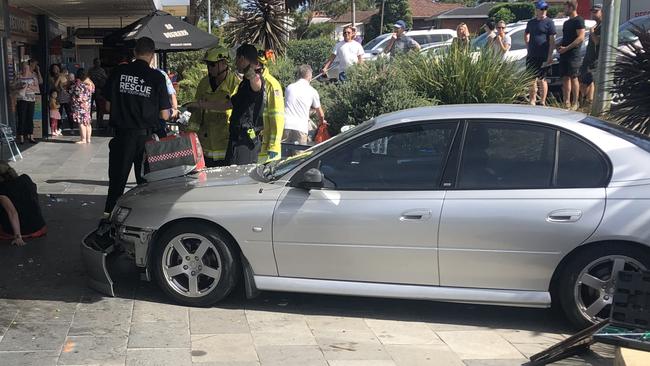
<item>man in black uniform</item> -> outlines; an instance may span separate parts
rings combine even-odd
[[[238,72],[244,74],[244,78],[240,84],[236,93],[231,99],[233,108],[229,128],[229,142],[225,160],[227,165],[242,165],[256,163],[261,146],[261,138],[260,134],[263,129],[264,83],[262,76],[263,66],[259,63],[257,50],[253,45],[245,44],[237,48],[236,59],[236,65]]]
[[[164,77],[160,72],[150,67],[150,63],[155,53],[155,45],[152,39],[144,37],[137,40],[135,48],[135,62],[118,66],[112,73],[104,89],[104,95],[107,100],[107,108],[110,112],[110,126],[115,130],[115,137],[109,142],[109,188],[104,213],[106,219],[110,214],[119,198],[124,192],[132,164],[134,165],[136,178],[138,184],[144,183],[140,168],[142,163],[145,142],[159,126],[159,119],[166,120],[170,118],[170,112],[171,104]]]

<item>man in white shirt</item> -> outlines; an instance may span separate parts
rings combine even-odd
[[[311,110],[315,110],[319,118],[320,124],[326,123],[324,117],[324,113],[321,107],[319,94],[310,84],[312,77],[312,68],[308,65],[302,65],[298,67],[297,77],[297,81],[289,85],[285,91],[285,122],[282,142],[293,144],[306,145],[308,141],[309,121],[309,115]]]
[[[344,40],[336,44],[330,56],[321,70],[322,74],[326,74],[333,62],[337,64],[339,75],[338,74],[340,80],[345,80],[345,73],[347,68],[357,63],[363,63],[363,56],[365,52],[360,43],[354,40],[356,32],[352,26],[346,26],[343,30],[343,36]]]

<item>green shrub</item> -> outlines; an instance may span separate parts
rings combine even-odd
[[[553,5],[555,6],[550,6],[547,13],[548,17],[552,18],[556,18],[560,13],[564,13],[564,8],[563,6]]]
[[[182,75],[182,78],[179,83],[179,88],[177,96],[179,105],[189,102],[194,101],[196,89],[201,79],[207,75],[207,69],[203,63],[196,63],[196,64],[186,67]]]
[[[313,83],[321,95],[321,103],[324,107],[325,114],[333,132],[339,131],[341,126],[348,124],[358,124],[382,114],[410,108],[435,104],[431,99],[424,98],[414,91],[402,75],[401,67],[397,67],[389,61],[380,59],[374,62],[356,66],[347,70],[348,81],[342,83],[330,84]]]
[[[268,65],[269,71],[280,83],[282,86],[283,90],[290,84],[294,82],[296,74],[297,66],[294,61],[285,56],[282,56],[277,58],[275,62]]]
[[[409,71],[404,74],[412,89],[425,98],[438,100],[440,104],[504,103],[515,103],[526,98],[533,77],[529,72],[520,69],[516,63],[503,61],[500,57],[496,57],[491,49],[484,49],[479,52],[468,52],[458,49],[443,53],[436,57],[410,57],[403,60],[409,65],[400,67]]]
[[[495,22],[504,21],[506,24],[511,23],[515,20],[515,16],[510,9],[504,7],[498,10],[494,15],[494,20]]]
[[[506,3],[498,4],[491,9],[489,13],[489,18],[495,18],[497,13],[502,9],[508,9],[514,16],[512,22],[516,22],[522,20],[527,20],[533,18],[535,15],[535,8],[533,2],[525,2],[523,3]]]
[[[328,37],[332,37],[335,31],[335,24],[330,22],[326,22],[324,23],[310,24],[302,36],[303,39],[315,39]]]
[[[316,73],[323,65],[332,52],[332,50],[336,42],[332,39],[326,38],[319,38],[317,39],[291,40],[288,44],[286,56],[294,62],[294,66],[298,66],[302,64],[307,64],[311,66]]]

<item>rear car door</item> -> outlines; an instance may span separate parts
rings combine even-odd
[[[565,254],[586,240],[596,229],[603,215],[605,204],[605,187],[609,178],[609,163],[602,153],[585,140],[568,132],[544,125],[524,122],[472,120],[467,123],[456,176],[445,174],[446,185],[455,188],[448,190],[442,212],[439,241],[440,280],[441,286],[547,291],[553,271]]]
[[[273,226],[274,249],[279,275],[286,277],[429,285],[438,285],[437,233],[444,192],[438,188],[446,160],[459,123],[452,121],[419,123],[389,127],[361,136],[325,154],[304,167],[296,176],[311,168],[319,168],[324,176],[325,188],[308,190],[289,186],[282,194],[274,215]]]

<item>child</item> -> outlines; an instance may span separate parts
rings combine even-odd
[[[52,136],[59,136],[62,134],[58,126],[61,119],[61,115],[59,110],[60,106],[57,100],[58,96],[58,92],[55,90],[50,91],[49,108],[50,124],[51,132]]]

